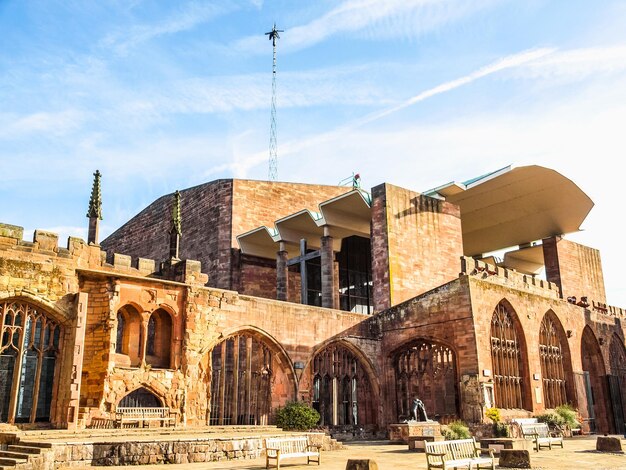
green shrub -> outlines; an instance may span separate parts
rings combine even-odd
[[[309,430],[315,426],[320,421],[320,414],[314,409],[302,402],[290,402],[285,407],[279,408],[276,412],[276,425],[285,430],[289,430],[304,431]]]
[[[501,422],[501,417],[499,408],[492,407],[494,408],[488,408],[485,413],[486,417],[492,421],[493,425],[493,432],[495,437],[508,437],[509,433],[508,426],[504,423]]]
[[[562,426],[566,423],[562,416],[553,411],[549,411],[541,415],[535,416],[539,422],[548,424],[548,426]]]
[[[468,427],[463,421],[455,421],[447,425],[447,429],[444,429],[443,433],[446,440],[450,440],[467,439],[472,437]]]
[[[571,429],[576,429],[580,427],[580,423],[577,419],[578,415],[578,411],[570,405],[561,405],[554,410],[563,420],[566,425]]]

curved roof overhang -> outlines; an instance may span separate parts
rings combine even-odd
[[[553,236],[579,231],[581,225],[593,206],[593,202],[576,184],[556,171],[543,167],[534,165],[514,168],[508,167],[465,184],[454,183],[432,190],[441,196],[447,191],[446,200],[460,206],[463,237],[464,252],[465,256],[473,256]],[[445,190],[453,184],[454,191]],[[459,191],[459,187],[465,186],[465,190]]]
[[[344,194],[328,200],[319,204],[319,213],[306,210],[302,210],[276,221],[274,230],[267,227],[261,227],[237,236],[240,247],[243,253],[261,257],[274,259],[279,248],[278,243],[283,242],[291,257],[300,253],[299,243],[302,238],[306,239],[308,248],[316,249],[320,248],[320,241],[326,227],[329,235],[333,237],[333,249],[338,252],[341,247],[341,240],[349,236],[357,235],[369,238],[370,234],[371,209],[368,195],[358,188]]]

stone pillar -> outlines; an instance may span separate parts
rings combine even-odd
[[[288,299],[288,278],[289,278],[287,262],[288,258],[288,253],[285,249],[285,244],[281,241],[279,245],[279,251],[277,252],[276,267],[277,284],[276,287],[276,300],[287,301]]]
[[[146,355],[147,343],[148,325],[150,317],[150,312],[145,312],[142,316],[142,322],[140,326],[141,330],[140,335],[141,340],[139,353],[141,362],[140,362],[142,367],[146,367]]]
[[[88,294],[84,292],[79,292],[76,307],[77,313],[75,331],[74,350],[71,375],[70,380],[70,397],[67,412],[66,420],[68,429],[76,429],[78,420],[80,401],[80,392],[83,363],[87,309],[88,299]]]
[[[324,228],[324,235],[321,239],[320,255],[321,269],[322,301],[322,307],[329,308],[338,308],[338,305],[335,305],[335,290],[337,289],[336,282],[334,262],[333,239],[329,234],[329,230],[326,225]]]
[[[88,236],[88,241],[87,239],[88,244],[98,245],[99,235],[99,217],[89,217]]]

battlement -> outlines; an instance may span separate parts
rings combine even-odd
[[[12,251],[20,261],[36,261],[46,258],[54,257],[58,259],[65,259],[67,264],[80,269],[93,269],[134,276],[171,280],[201,286],[205,285],[209,277],[201,272],[201,262],[193,260],[180,260],[174,259],[161,262],[152,259],[140,258],[133,259],[130,255],[114,253],[110,264],[106,258],[106,252],[101,250],[98,245],[87,244],[82,238],[68,236],[67,247],[59,247],[59,237],[57,233],[36,229],[34,233],[32,242],[23,240],[24,227],[0,223],[0,251]]]
[[[461,256],[461,275],[466,275],[497,284],[514,288],[526,290],[541,295],[547,295],[554,298],[560,298],[560,288],[554,283],[528,275],[520,273],[515,270],[496,266],[469,257]]]
[[[618,317],[626,317],[626,310],[618,307],[608,305],[600,302],[592,301],[591,303],[591,307],[594,311],[608,315]]]

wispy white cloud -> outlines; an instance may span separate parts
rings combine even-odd
[[[230,2],[194,2],[162,21],[149,24],[142,24],[134,25],[127,30],[122,28],[116,30],[105,36],[101,42],[101,46],[105,49],[111,49],[122,55],[142,43],[161,36],[189,30],[201,24],[209,21],[231,10],[234,5]]]
[[[407,38],[415,38],[491,6],[501,2],[499,0],[349,0],[343,2],[331,10],[305,24],[288,28],[285,34],[281,36],[281,50],[286,51],[299,50],[316,44],[336,35],[344,34],[355,35],[371,39],[392,38],[396,37]],[[265,51],[266,47],[259,42],[258,36],[242,38],[232,45],[236,51],[258,52]]]
[[[13,114],[0,114],[0,138],[12,139],[35,133],[54,135],[57,136],[64,135],[78,128],[85,119],[85,113],[71,109],[57,112],[39,112],[33,113],[23,116],[17,116]]]

